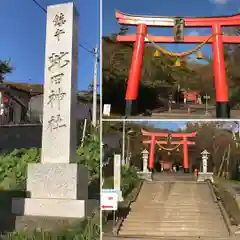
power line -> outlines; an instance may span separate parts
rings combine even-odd
[[[83,48],[83,49],[92,54],[96,54],[95,53],[92,49],[92,51],[88,49],[81,44],[79,42],[79,46]]]
[[[45,13],[47,13],[47,10],[36,0],[31,0]],[[90,50],[81,44],[79,42],[79,46],[91,54],[95,55],[95,54],[94,50]]]
[[[41,4],[36,1],[37,0],[32,0],[38,7],[46,13],[47,13],[47,11],[44,7],[40,5]]]

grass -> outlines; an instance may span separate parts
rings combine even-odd
[[[236,180],[230,180],[228,181],[234,184],[240,184],[240,181]]]
[[[92,218],[81,221],[76,222],[76,223],[69,226],[65,229],[64,229],[57,231],[51,231],[51,232],[40,230],[42,229],[37,229],[34,231],[27,231],[29,230],[19,232],[15,232],[9,233],[5,235],[2,235],[0,239],[3,240],[58,240],[92,240],[99,239],[100,234],[99,217],[99,213]]]

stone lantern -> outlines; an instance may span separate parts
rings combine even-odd
[[[208,172],[208,161],[210,153],[209,153],[206,149],[201,152],[202,162],[202,172],[199,172],[198,175],[198,182],[202,182],[208,180],[210,180],[212,182],[214,181],[213,176],[213,172]]]
[[[143,167],[143,171],[144,173],[148,173],[149,172],[148,167],[148,159],[149,153],[147,149],[144,149],[142,152]]]
[[[144,149],[142,152],[143,167],[142,171],[138,172],[139,177],[146,180],[151,181],[152,181],[152,173],[153,172],[149,171],[148,166],[148,161],[149,153],[147,149]]]
[[[203,173],[207,173],[208,171],[208,159],[210,154],[206,149],[201,152],[202,158],[202,165]]]

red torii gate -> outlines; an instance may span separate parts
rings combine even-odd
[[[184,172],[189,172],[189,168],[188,151],[188,145],[195,145],[195,141],[188,141],[188,138],[192,137],[196,137],[197,133],[198,132],[186,133],[171,133],[153,132],[149,132],[142,129],[141,128],[141,132],[143,136],[147,136],[152,138],[148,140],[143,140],[143,144],[150,144],[150,149],[148,165],[149,169],[153,169],[154,167],[155,148],[155,144],[159,144],[164,145],[168,144],[168,140],[162,141],[164,140],[158,140],[156,139],[160,137],[169,138],[169,134],[173,138],[182,138],[182,140],[178,141],[170,141],[170,144],[175,145],[183,145],[183,151],[184,159],[183,163],[184,167]]]
[[[217,118],[230,118],[230,111],[228,103],[228,88],[224,60],[224,50],[223,43],[240,44],[240,36],[231,36],[223,35],[222,27],[227,26],[229,27],[240,26],[240,14],[230,16],[210,17],[187,17],[183,18],[184,22],[184,27],[189,28],[204,28],[208,27],[212,28],[212,38],[208,40],[208,43],[212,44],[213,48],[214,72],[215,78],[216,100],[216,114]],[[175,27],[175,17],[139,16],[126,14],[116,11],[116,17],[120,25],[130,25],[137,26],[137,33],[134,35],[117,35],[117,41],[122,42],[134,42],[134,47],[131,66],[129,74],[128,84],[125,98],[126,102],[126,116],[131,115],[132,109],[132,102],[137,99],[139,83],[141,76],[141,68],[143,57],[145,38],[147,36],[147,27]],[[207,40],[210,36],[184,36],[182,43],[201,43]],[[176,43],[173,36],[149,36],[151,40],[156,43]]]

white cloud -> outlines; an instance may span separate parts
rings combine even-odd
[[[194,30],[193,30],[188,33],[186,34],[189,36],[199,36],[200,35],[198,31]]]
[[[179,122],[175,124],[177,125],[177,129],[184,130],[187,128],[187,122]]]
[[[215,4],[223,5],[226,4],[232,0],[211,0],[209,1]]]

